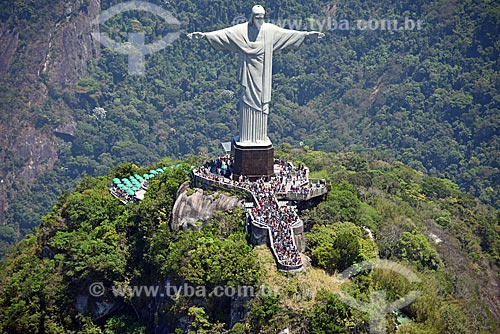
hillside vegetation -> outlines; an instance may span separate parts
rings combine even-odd
[[[396,300],[413,289],[422,292],[417,300],[397,313],[388,313],[385,322],[388,332],[397,333],[441,334],[446,333],[494,333],[500,330],[500,303],[498,296],[500,249],[500,225],[494,209],[461,192],[456,184],[448,180],[425,175],[397,161],[354,154],[336,154],[317,151],[295,150],[285,144],[278,154],[280,158],[309,165],[312,175],[330,180],[333,188],[324,202],[301,213],[306,225],[307,255],[311,260],[311,266],[300,274],[278,272],[269,250],[266,246],[252,247],[245,236],[243,211],[219,212],[198,233],[191,230],[172,232],[169,223],[178,187],[189,178],[190,166],[203,157],[194,157],[167,171],[151,183],[144,200],[138,204],[123,205],[107,191],[112,179],[180,162],[164,159],[154,166],[142,168],[130,163],[120,164],[104,177],[84,177],[74,192],[65,194],[37,228],[17,245],[0,266],[0,333],[43,333],[275,333],[288,327],[292,333],[369,333],[369,315],[344,304],[336,293],[343,291],[367,303],[375,291],[385,290],[389,300]],[[244,298],[221,297],[212,295],[157,298],[150,296],[112,295],[112,287],[165,285],[167,281],[174,285],[202,286],[211,291],[217,287],[252,287],[261,292]],[[347,282],[340,282],[335,274],[361,261],[375,258],[390,259],[417,274],[420,283],[411,283],[398,273],[379,269],[360,273]],[[103,295],[91,296],[89,290],[96,282],[104,286]]]
[[[302,49],[275,54],[273,96],[269,128],[270,137],[275,144],[287,143],[328,152],[382,152],[428,175],[451,179],[464,192],[469,193],[498,209],[500,185],[500,94],[499,60],[500,44],[500,4],[485,0],[459,1],[382,1],[367,3],[360,1],[335,2],[327,1],[273,1],[264,1],[269,20],[290,19],[303,22],[301,29],[319,29],[317,22],[348,20],[352,25],[356,20],[393,19],[401,23],[408,19],[421,21],[421,29],[391,31],[387,30],[363,30],[327,29],[325,38],[319,41],[308,40]],[[191,41],[183,36],[166,49],[146,57],[146,72],[144,76],[127,75],[128,58],[96,44],[93,48],[75,43],[76,55],[87,55],[92,50],[85,76],[77,79],[75,84],[58,84],[51,70],[41,71],[45,64],[25,53],[25,47],[50,34],[47,22],[61,23],[84,17],[90,22],[94,17],[86,17],[95,2],[84,1],[70,8],[55,0],[35,2],[12,1],[1,3],[1,17],[9,34],[18,34],[19,42],[13,52],[9,71],[2,80],[0,119],[6,122],[13,115],[18,115],[13,124],[27,124],[44,133],[51,133],[56,129],[56,148],[47,153],[54,165],[35,180],[19,177],[20,169],[30,165],[30,157],[13,153],[10,145],[0,149],[3,161],[1,175],[18,175],[11,188],[5,190],[9,206],[6,216],[9,224],[1,227],[2,250],[39,224],[41,216],[49,210],[63,191],[75,187],[80,177],[103,175],[119,163],[130,161],[140,165],[150,164],[165,156],[179,158],[192,154],[218,154],[220,141],[229,141],[237,132],[236,104],[240,92],[237,79],[237,57],[233,54],[212,50],[205,41]],[[248,15],[251,6],[246,1],[152,1],[169,11],[182,22],[181,32],[208,31],[231,25],[234,18]],[[146,43],[159,39],[172,28],[152,13],[131,11],[118,15],[99,28],[117,42],[127,42],[129,32],[146,32]],[[104,11],[120,1],[103,0],[100,6]],[[41,90],[48,94],[41,102],[34,94]],[[74,121],[75,131],[60,130]],[[22,76],[23,68],[33,68],[29,76]],[[68,68],[80,60],[68,59]],[[65,53],[55,50],[52,57]],[[33,94],[18,94],[27,90]]]

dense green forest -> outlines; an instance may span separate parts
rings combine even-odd
[[[488,0],[471,0],[350,2],[275,0],[262,2],[270,20],[291,19],[308,23],[300,29],[320,29],[317,23],[326,20],[421,20],[421,29],[397,30],[325,29],[326,38],[307,41],[299,50],[277,53],[274,58],[273,94],[269,132],[281,158],[310,166],[313,176],[328,179],[333,185],[326,201],[301,213],[306,226],[307,251],[312,266],[300,274],[279,273],[267,247],[251,247],[244,230],[244,212],[219,213],[199,231],[172,232],[168,223],[179,185],[188,180],[190,166],[220,153],[220,141],[228,141],[237,133],[237,104],[239,93],[236,55],[212,50],[205,41],[192,41],[182,36],[166,49],[146,57],[146,75],[133,77],[127,73],[128,58],[103,47],[91,63],[88,75],[79,79],[75,87],[59,88],[42,75],[49,96],[42,106],[30,107],[17,92],[28,83],[17,73],[30,61],[22,50],[49,23],[68,19],[51,10],[60,0],[1,2],[0,17],[4,25],[21,27],[16,62],[8,77],[2,78],[0,93],[2,123],[11,117],[49,132],[67,122],[69,110],[77,125],[73,135],[58,135],[58,161],[34,182],[15,182],[16,195],[7,212],[9,224],[0,227],[0,256],[11,250],[0,265],[0,333],[152,333],[159,330],[181,333],[276,333],[288,327],[293,332],[322,333],[369,333],[369,315],[346,305],[336,294],[340,289],[366,302],[375,291],[384,290],[392,301],[415,289],[423,294],[400,313],[387,313],[387,332],[422,334],[454,333],[494,333],[500,331],[500,308],[498,297],[500,250],[500,4]],[[252,4],[242,1],[154,1],[182,21],[181,32],[216,30],[231,25],[235,17],[248,16]],[[110,286],[157,285],[167,281],[211,288],[218,286],[266,287],[275,293],[259,294],[245,300],[211,296],[161,301],[146,297],[112,296]],[[143,12],[125,12],[99,27],[116,41],[127,42],[129,32],[145,32],[148,44],[173,29],[155,15]],[[142,203],[124,206],[107,192],[111,179],[181,162],[183,167],[168,171],[152,183]],[[392,272],[381,270],[366,271],[343,285],[333,276],[356,262],[375,258],[390,259],[416,272],[421,282],[411,284]],[[15,171],[29,158],[12,154],[1,145],[2,171]],[[107,289],[103,297],[88,296],[90,285],[101,281]],[[243,309],[244,316],[235,323],[232,310]],[[103,11],[120,2],[103,0],[101,4]],[[85,12],[91,1],[84,0],[79,10]],[[111,313],[101,310],[112,304]]]
[[[271,140],[277,145],[285,143],[330,152],[384,153],[428,175],[452,179],[463,190],[498,208],[500,196],[500,94],[499,60],[500,4],[487,0],[453,1],[381,1],[377,2],[285,1],[264,1],[268,20],[291,19],[309,23],[301,29],[320,29],[314,22],[349,20],[393,19],[403,23],[405,19],[421,20],[421,29],[396,30],[344,29],[324,26],[326,37],[318,41],[309,40],[299,50],[277,53],[274,58],[273,96],[269,128]],[[89,75],[80,79],[75,87],[57,88],[46,78],[50,96],[41,108],[23,109],[15,93],[20,79],[15,69],[23,66],[22,50],[11,76],[2,80],[2,118],[14,114],[23,122],[30,122],[40,129],[53,129],[68,121],[64,110],[71,110],[71,115],[77,123],[74,136],[61,136],[58,159],[54,168],[46,172],[34,182],[15,182],[17,195],[10,204],[7,214],[9,224],[1,227],[2,250],[39,224],[41,216],[51,208],[63,191],[73,189],[81,177],[103,175],[119,163],[131,161],[139,165],[151,164],[163,157],[181,158],[191,154],[219,154],[220,142],[230,140],[237,132],[237,102],[240,91],[237,78],[237,55],[212,50],[205,41],[190,41],[183,35],[169,47],[146,57],[146,72],[144,76],[127,75],[127,57],[102,47],[99,57],[93,59]],[[248,15],[251,6],[245,1],[152,1],[169,11],[182,22],[181,32],[215,30],[231,25],[234,18]],[[160,38],[173,28],[151,13],[128,11],[108,21],[99,28],[117,42],[127,42],[129,32],[145,32],[147,44]],[[8,24],[26,27],[19,32],[21,41],[31,40],[54,14],[49,9],[56,1],[45,0],[36,2],[2,2],[1,19]],[[5,153],[5,169],[14,170],[27,158]],[[101,1],[102,10],[108,9],[120,1]],[[82,1],[81,10],[89,5],[90,1]]]
[[[307,253],[313,266],[299,273],[280,273],[267,246],[252,247],[245,236],[244,211],[216,212],[212,220],[197,231],[189,230],[173,232],[169,226],[172,207],[179,186],[188,179],[191,165],[204,157],[193,157],[151,181],[145,199],[138,204],[123,205],[108,192],[111,179],[149,170],[130,163],[120,164],[105,176],[83,178],[75,192],[65,194],[37,228],[19,243],[1,264],[0,295],[0,333],[155,333],[276,333],[286,328],[292,333],[369,333],[369,315],[346,305],[336,293],[340,290],[368,303],[374,291],[385,290],[389,300],[396,300],[412,289],[422,292],[417,300],[397,313],[387,313],[385,324],[389,333],[409,333],[422,334],[495,333],[500,330],[498,295],[498,265],[500,261],[500,226],[494,209],[461,192],[456,184],[448,180],[427,176],[397,161],[351,154],[338,154],[292,148],[289,144],[281,147],[278,157],[310,166],[313,176],[327,178],[333,185],[325,202],[301,212],[306,226]],[[214,296],[181,296],[163,301],[149,296],[112,295],[111,286],[156,285],[164,282],[212,288],[244,286],[268,292],[242,298]],[[360,261],[375,258],[391,259],[418,275],[419,282],[413,284],[394,271],[378,269],[363,272],[344,283],[335,280],[335,274]],[[97,281],[107,289],[103,295],[90,296],[89,289]],[[244,308],[243,316],[233,322],[233,309]],[[163,159],[158,165],[179,164],[169,159]],[[366,227],[374,234],[374,240],[369,237]]]

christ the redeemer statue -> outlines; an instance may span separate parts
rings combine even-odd
[[[269,104],[271,99],[272,65],[273,52],[287,48],[291,49],[300,47],[306,36],[313,36],[320,38],[324,36],[322,32],[313,31],[309,32],[284,29],[269,23],[264,23],[265,10],[262,6],[257,5],[252,8],[252,14],[249,22],[211,32],[194,32],[187,35],[187,37],[196,39],[205,37],[211,46],[218,50],[227,50],[238,53],[240,57],[240,75],[241,83],[244,89],[240,102],[240,117],[238,146],[265,146],[272,145],[267,135],[267,120],[269,112]]]

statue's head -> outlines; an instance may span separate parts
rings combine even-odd
[[[265,10],[262,5],[255,5],[252,9],[252,13],[249,22],[250,24],[255,26],[259,30],[264,22]]]

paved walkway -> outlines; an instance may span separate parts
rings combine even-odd
[[[268,181],[261,179],[252,182],[243,177],[236,181],[224,176],[231,175],[232,160],[226,156],[207,163],[203,166],[194,170],[195,175],[202,177],[212,182],[220,182],[225,186],[240,188],[252,193],[256,203],[250,214],[254,222],[269,227],[270,244],[277,259],[282,265],[300,267],[303,261],[295,243],[292,226],[296,226],[300,223],[300,219],[294,207],[286,206],[280,206],[276,197],[276,193],[286,193],[292,191],[301,191],[302,188],[309,187],[309,169],[301,166],[295,167],[290,163],[276,159],[274,167],[275,175]]]

